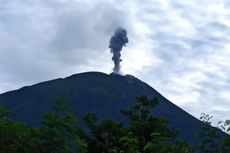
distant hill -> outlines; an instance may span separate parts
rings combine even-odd
[[[195,142],[194,134],[196,134],[203,123],[169,101],[147,84],[130,75],[121,76],[113,74],[108,75],[100,72],[87,72],[73,75],[63,79],[62,78],[49,81],[21,88],[21,89],[0,94],[0,105],[9,108],[14,113],[13,118],[19,120],[24,121],[32,125],[37,126],[41,124],[42,114],[51,107],[53,98],[57,96],[67,96],[69,104],[79,120],[82,119],[83,115],[88,112],[95,112],[100,118],[107,119],[113,119],[117,121],[126,122],[126,119],[120,114],[119,110],[129,108],[136,103],[135,96],[145,95],[150,98],[157,97],[160,103],[153,111],[154,114],[160,117],[166,117],[169,121],[171,126],[181,132],[181,138],[182,138],[190,142]]]

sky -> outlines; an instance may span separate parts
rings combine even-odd
[[[108,46],[110,38],[117,27],[122,27],[126,29],[128,34],[129,42],[123,49],[121,53],[122,63],[122,73],[133,75],[137,77],[151,86],[172,102],[196,117],[199,118],[202,113],[207,113],[214,116],[214,121],[226,119],[230,118],[230,8],[230,0],[224,0],[136,0],[33,0],[0,0],[0,93],[17,89],[22,87],[57,78],[63,78],[73,74],[90,71],[100,71],[108,74],[112,72],[113,64]]]

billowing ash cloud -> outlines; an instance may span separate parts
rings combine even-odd
[[[120,57],[121,57],[120,51],[121,52],[123,46],[126,46],[126,43],[128,43],[127,31],[126,30],[122,28],[118,28],[115,32],[113,36],[111,37],[109,47],[111,49],[110,52],[114,54],[113,55],[112,60],[113,60],[115,65],[113,71],[116,74],[120,74],[120,67],[121,69],[120,62],[122,61]]]

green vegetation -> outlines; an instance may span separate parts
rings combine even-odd
[[[95,113],[90,113],[85,115],[83,125],[80,125],[77,121],[76,117],[66,105],[64,97],[55,99],[52,110],[44,114],[43,123],[41,127],[33,127],[24,123],[10,119],[10,114],[9,110],[0,107],[0,153],[72,153],[76,152],[81,153],[192,153],[196,152],[203,153],[230,153],[230,138],[220,138],[218,135],[218,129],[222,129],[226,132],[230,132],[230,121],[219,122],[217,127],[210,126],[211,122],[210,123],[211,116],[202,113],[201,120],[205,122],[197,136],[201,141],[193,145],[177,139],[179,132],[169,127],[167,119],[156,117],[150,113],[154,107],[158,104],[158,100],[156,98],[149,100],[146,96],[142,96],[137,98],[137,104],[128,110],[121,110],[121,112],[128,120],[128,124],[126,125],[109,120],[100,120]]]
[[[224,121],[226,122],[222,122],[220,121],[216,127],[212,127],[211,124],[210,120],[213,116],[208,115],[203,113],[200,118],[203,123],[204,123],[200,130],[200,133],[197,134],[197,137],[200,138],[201,141],[196,145],[196,149],[198,152],[205,153],[229,153],[230,151],[230,138],[222,138],[222,140],[218,134],[218,130],[222,129],[224,132],[229,133],[230,129],[230,121],[228,120]]]
[[[9,117],[9,111],[3,108],[0,108],[0,149],[0,153],[60,153],[83,152],[86,145],[75,133],[75,129],[78,127],[77,123],[76,118],[70,110],[66,106],[63,102],[65,100],[62,98],[54,100],[54,105],[52,111],[48,112],[44,114],[44,124],[40,127],[33,127],[21,122],[12,120]]]

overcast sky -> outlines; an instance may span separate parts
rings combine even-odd
[[[110,38],[117,27],[123,27],[127,29],[129,39],[129,43],[122,51],[122,70],[124,74],[131,74],[146,82],[171,101],[193,115],[199,117],[202,112],[208,113],[215,116],[216,120],[228,119],[230,115],[230,0],[132,0],[128,1],[122,0],[0,0],[0,93],[19,88],[26,85],[30,85],[44,81],[67,76],[77,73],[89,71],[100,71],[106,73],[112,73],[113,64],[108,47]]]

